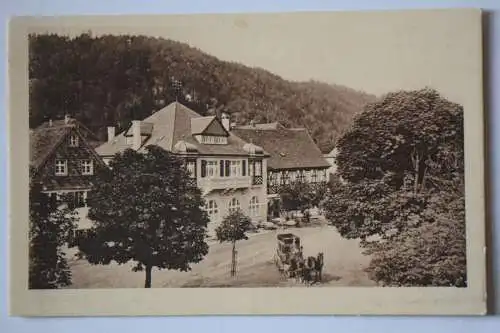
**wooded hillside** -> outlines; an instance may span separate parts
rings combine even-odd
[[[287,126],[306,127],[320,147],[325,153],[330,150],[339,134],[351,123],[354,115],[368,102],[376,97],[344,87],[317,82],[291,82],[260,68],[251,68],[237,63],[221,61],[199,50],[175,41],[143,36],[113,36],[109,35],[94,37],[89,33],[73,38],[56,35],[30,35],[30,127],[35,127],[48,118],[59,119],[68,113],[81,121],[104,140],[106,135],[105,126],[113,124],[119,127],[118,132],[134,118],[142,119],[176,99],[202,114],[223,110],[232,114],[234,121],[243,125],[251,120],[258,122],[278,121]]]

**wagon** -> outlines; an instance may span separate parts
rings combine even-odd
[[[283,273],[288,274],[289,269],[293,262],[297,263],[303,259],[302,248],[301,243],[299,237],[291,233],[277,234],[277,245],[276,252],[274,258],[276,264],[279,270]]]

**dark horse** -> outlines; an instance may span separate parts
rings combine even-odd
[[[303,266],[302,269],[302,282],[306,284],[311,284],[313,283],[313,279],[312,272],[314,270],[315,262],[315,258],[311,256],[309,256],[305,261]]]
[[[324,264],[324,256],[323,252],[320,252],[315,259],[314,264],[314,270],[316,274],[315,279],[316,282],[321,282],[322,280],[322,272]]]

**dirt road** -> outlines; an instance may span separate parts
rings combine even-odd
[[[229,276],[231,256],[231,245],[214,243],[210,245],[209,253],[203,261],[192,266],[191,272],[165,271],[153,270],[152,281],[152,287],[256,287],[279,286],[293,286],[292,282],[282,280],[272,260],[276,247],[276,235],[278,231],[267,231],[250,236],[249,240],[237,242],[238,257],[237,276],[233,278]],[[301,238],[305,256],[315,255],[319,252],[324,252],[325,257],[324,276],[324,286],[370,286],[375,285],[373,281],[369,280],[363,269],[368,265],[369,258],[361,254],[361,250],[356,240],[346,240],[339,235],[334,228],[328,226],[290,229],[286,232],[293,232]],[[113,264],[104,266],[92,266],[84,260],[70,261],[73,277],[73,284],[70,288],[126,288],[143,287],[144,281],[144,272],[131,272],[132,263],[124,265]]]

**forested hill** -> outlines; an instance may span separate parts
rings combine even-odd
[[[142,119],[176,99],[202,114],[224,110],[232,114],[237,123],[280,121],[286,126],[307,127],[323,151],[328,151],[332,146],[338,134],[348,126],[354,114],[360,111],[365,103],[374,100],[373,96],[344,87],[317,82],[291,82],[262,69],[248,67],[237,63],[222,61],[186,44],[158,38],[139,36],[115,36],[107,35],[96,37],[86,33],[74,38],[52,35],[30,35],[30,127],[35,127],[44,120],[61,118],[67,113],[79,119],[104,140],[106,133],[105,126],[113,124],[123,128],[134,118]]]

